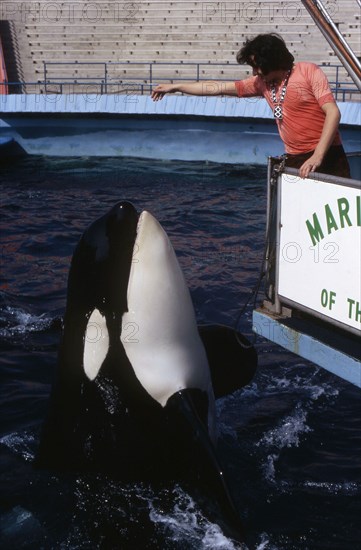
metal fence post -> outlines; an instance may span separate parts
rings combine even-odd
[[[43,61],[44,75],[44,81],[45,89],[45,93],[47,93],[47,88],[46,84],[47,80],[47,72],[46,61]]]

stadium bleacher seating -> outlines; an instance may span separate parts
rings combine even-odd
[[[104,73],[104,62],[109,63],[107,77],[109,83],[136,81],[150,83],[148,63],[159,63],[152,70],[152,82],[171,81],[178,78],[195,79],[195,68],[187,63],[203,63],[199,70],[199,78],[229,79],[246,77],[250,72],[248,67],[235,66],[235,56],[247,37],[267,32],[276,32],[283,36],[296,61],[306,60],[325,65],[325,72],[330,79],[334,79],[335,69],[331,66],[340,62],[301,2],[274,1],[244,2],[163,1],[131,2],[72,0],[7,0],[0,3],[0,34],[3,38],[4,50],[9,74],[18,75],[19,81],[36,84],[44,82],[44,78],[51,82],[79,80],[92,82],[101,79]],[[361,53],[360,34],[360,8],[357,0],[344,0],[328,4],[334,21],[358,57]],[[43,87],[28,84],[22,91],[43,91]],[[344,82],[351,82],[344,70],[339,76]],[[46,62],[46,77],[43,71]]]

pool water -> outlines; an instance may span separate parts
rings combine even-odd
[[[160,221],[170,237],[189,286],[198,321],[234,325],[240,312],[239,329],[251,338],[252,305],[243,308],[259,278],[264,241],[266,200],[266,169],[255,166],[113,158],[65,158],[29,157],[0,165],[1,205],[1,283],[0,306],[1,361],[0,433],[1,467],[0,548],[90,549],[99,548],[140,549],[236,549],[238,544],[225,536],[218,525],[210,522],[190,496],[176,484],[156,491],[146,484],[124,485],[106,477],[74,476],[34,471],[32,465],[54,373],[62,316],[65,308],[67,277],[72,251],[86,227],[121,199],[132,201],[139,211],[147,209]],[[361,494],[360,465],[360,391],[351,385],[258,337],[255,342],[259,356],[259,370],[250,385],[216,402],[220,437],[220,452],[232,482],[239,513],[247,527],[249,549],[302,549],[353,550],[359,547],[361,534],[359,525]]]

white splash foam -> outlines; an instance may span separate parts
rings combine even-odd
[[[39,332],[45,330],[50,327],[52,320],[43,314],[37,316],[17,308],[7,306],[1,313],[1,319],[0,319],[5,326],[0,330],[0,336],[4,338],[13,337],[13,336],[22,335],[32,332]]]
[[[320,382],[319,375],[324,374],[324,370],[321,368],[312,368],[312,370],[306,369],[302,363],[298,363],[292,366],[292,370],[296,371],[294,375],[290,371],[290,367],[287,367],[288,371],[287,376],[273,378],[267,388],[267,391],[275,390],[276,391],[287,391],[288,389],[293,392],[300,392],[314,401],[316,401],[321,397],[337,397],[339,393],[339,389],[332,384],[329,384],[324,381]]]
[[[272,450],[267,456],[263,465],[263,472],[266,479],[271,483],[275,483],[276,470],[275,465],[281,453],[284,448],[298,447],[300,442],[301,435],[313,431],[307,424],[307,413],[298,404],[293,413],[284,418],[279,426],[265,433],[256,446],[264,448],[267,452]]]
[[[261,535],[261,541],[257,545],[255,548],[255,550],[278,550],[278,548],[272,544],[267,534],[263,533]]]
[[[322,491],[328,494],[332,494],[336,495],[340,494],[349,495],[359,495],[361,491],[361,487],[360,484],[353,482],[342,482],[338,483],[334,482],[320,482],[306,481],[303,485],[308,488],[315,489],[317,492]]]
[[[34,449],[36,444],[34,434],[27,432],[19,433],[15,433],[4,435],[0,440],[0,444],[1,444],[7,447],[16,454],[21,456],[25,461],[29,462],[33,461],[35,457],[35,453]]]
[[[305,433],[312,431],[312,430],[307,424],[307,413],[298,406],[297,406],[294,412],[290,415],[284,418],[279,426],[266,433],[257,444],[257,446],[264,446],[269,448],[274,447],[281,449],[285,447],[289,447],[298,446],[300,441],[300,436]]]
[[[154,502],[149,502],[150,508],[149,517],[153,523],[163,525],[170,533],[171,538],[174,542],[183,543],[188,547],[191,540],[194,547],[200,550],[236,550],[240,547],[236,545],[228,538],[223,533],[220,527],[206,519],[197,508],[195,503],[191,497],[183,492],[178,494],[177,502],[175,502],[173,510],[166,512],[156,508]]]

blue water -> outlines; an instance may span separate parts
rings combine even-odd
[[[0,458],[1,475],[0,544],[2,549],[93,549],[98,548],[180,550],[233,549],[238,547],[207,519],[197,505],[179,486],[166,486],[157,492],[146,484],[122,485],[109,478],[50,474],[31,469],[55,367],[61,320],[64,310],[69,263],[74,247],[86,227],[122,198],[132,201],[139,210],[150,209],[168,232],[188,282],[199,321],[233,324],[258,279],[264,241],[266,197],[266,171],[260,167],[100,158],[69,159],[33,157],[0,166],[1,202],[1,253],[0,333],[1,337]],[[258,337],[259,369],[251,385],[217,402],[221,454],[231,478],[240,516],[245,520],[248,533],[247,549],[355,550],[360,547],[361,482],[360,477],[360,390]],[[251,334],[251,308],[247,308],[239,321],[242,332]]]

